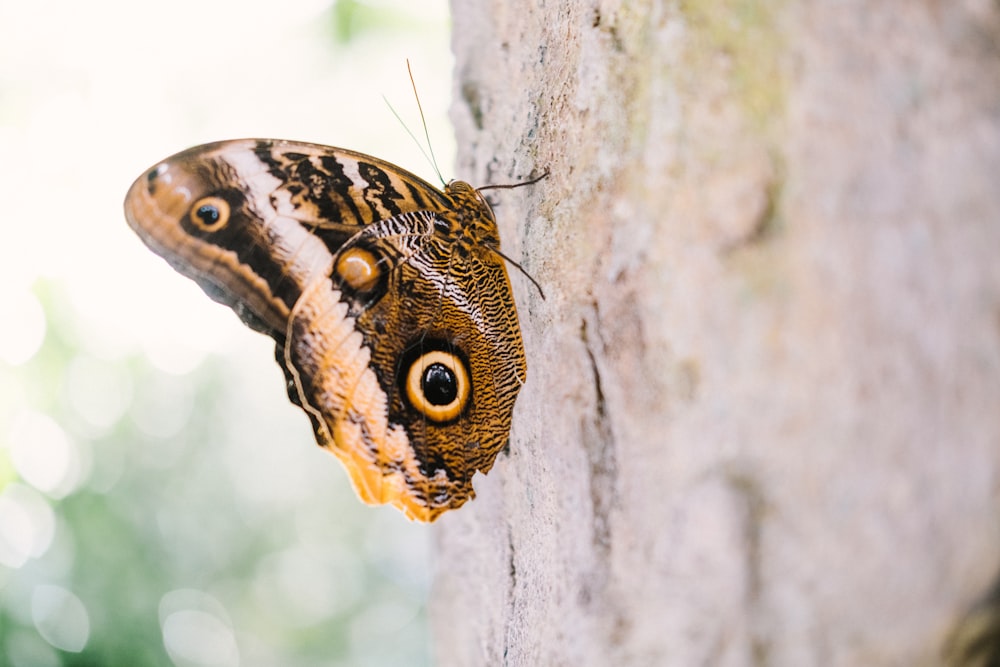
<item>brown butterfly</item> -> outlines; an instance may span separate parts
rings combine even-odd
[[[128,223],[149,247],[201,286],[210,297],[231,307],[248,326],[275,338],[277,360],[286,374],[289,398],[309,415],[318,442],[342,460],[361,499],[371,504],[392,503],[414,520],[429,521],[475,497],[471,481],[475,471],[488,472],[508,439],[514,402],[526,375],[526,363],[515,306],[492,209],[480,192],[464,182],[452,181],[442,191],[396,165],[348,150],[300,142],[248,139],[200,145],[164,160],[132,184],[124,204]]]

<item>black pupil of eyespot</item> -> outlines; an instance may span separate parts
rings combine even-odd
[[[442,363],[434,363],[425,369],[421,383],[421,388],[425,398],[430,404],[438,406],[451,404],[455,399],[458,392],[457,381],[454,372]]]
[[[204,204],[197,209],[196,215],[205,225],[213,225],[219,222],[221,215],[218,208],[216,206],[209,204]]]

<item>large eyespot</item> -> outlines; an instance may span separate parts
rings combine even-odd
[[[199,229],[206,232],[215,232],[225,227],[230,219],[230,205],[224,198],[216,196],[209,196],[198,200],[191,208],[189,217],[192,223]]]
[[[460,415],[468,404],[471,394],[471,386],[469,374],[464,362],[457,354],[440,350],[434,350],[418,355],[410,365],[406,373],[405,392],[407,401],[430,421],[440,423],[452,421]]]
[[[375,253],[358,245],[345,250],[339,255],[334,268],[335,273],[344,284],[352,290],[363,293],[373,290],[378,284],[383,274],[378,258]]]

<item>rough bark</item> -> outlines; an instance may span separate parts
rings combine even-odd
[[[807,1],[517,2],[453,3],[459,177],[481,184],[514,181],[548,168],[552,175],[535,187],[503,193],[497,211],[505,248],[546,288],[544,301],[525,279],[514,275],[530,377],[519,398],[510,447],[487,477],[477,478],[478,499],[435,526],[439,555],[432,614],[439,665],[938,665],[961,616],[987,591],[1000,565],[1000,29],[1000,5],[990,0]]]

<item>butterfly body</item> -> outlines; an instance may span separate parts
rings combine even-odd
[[[471,479],[476,471],[487,472],[508,439],[514,401],[527,372],[511,286],[499,250],[499,236],[493,212],[483,197],[465,182],[452,182],[442,191],[390,163],[347,150],[306,143],[251,139],[206,144],[170,157],[134,183],[125,201],[126,218],[145,243],[182,273],[198,282],[211,297],[232,307],[246,324],[274,338],[291,399],[308,413],[318,441],[342,460],[360,497],[368,503],[393,503],[411,518],[428,521],[474,497]]]

